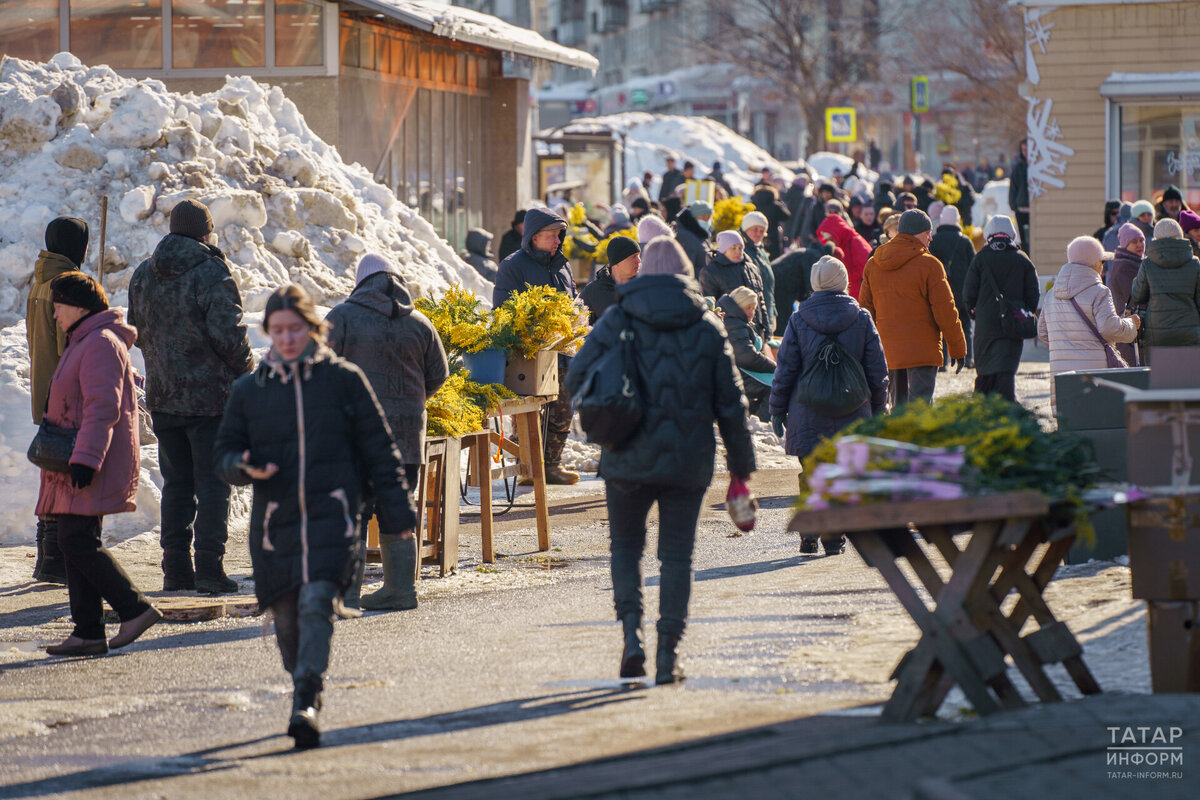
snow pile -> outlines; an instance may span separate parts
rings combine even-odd
[[[819,176],[826,179],[831,178],[835,170],[844,178],[849,175],[854,165],[854,159],[849,156],[837,153],[821,151],[809,155],[806,160],[809,166],[816,171]],[[875,171],[870,169],[864,164],[859,164],[859,173],[868,184],[874,185],[879,179],[879,174]]]
[[[748,196],[759,179],[763,166],[771,168],[774,174],[790,182],[795,175],[765,150],[717,121],[708,118],[650,114],[646,112],[630,112],[577,120],[559,129],[542,131],[542,135],[592,133],[610,130],[619,136],[625,135],[625,174],[630,178],[639,177],[648,170],[661,177],[667,156],[676,157],[679,169],[689,159],[695,164],[697,178],[706,178],[714,162],[720,161],[726,179],[735,192]],[[652,196],[657,196],[657,188],[652,185]]]
[[[436,292],[457,281],[487,297],[491,290],[429,225],[359,164],[345,165],[337,151],[317,137],[282,90],[245,78],[228,78],[221,90],[201,95],[171,93],[158,81],[125,79],[106,67],[87,67],[65,52],[44,65],[5,57],[0,68],[0,324],[11,324],[23,315],[25,296],[47,221],[62,214],[87,219],[97,241],[100,196],[111,198],[107,230],[106,279],[114,304],[122,305],[132,270],[168,231],[169,212],[181,199],[196,198],[211,207],[221,248],[232,263],[248,309],[261,309],[269,292],[289,280],[305,286],[320,304],[335,304],[353,289],[354,266],[363,252],[378,252],[393,258],[417,294]]]

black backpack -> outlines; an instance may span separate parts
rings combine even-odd
[[[849,353],[836,337],[827,335],[811,360],[804,368],[797,382],[796,397],[799,402],[821,416],[833,418],[844,417],[854,412],[870,399],[870,390],[864,370],[860,362]]]
[[[638,428],[643,417],[643,390],[638,376],[634,350],[635,333],[624,312],[619,306],[609,312],[620,316],[622,324],[618,345],[608,350],[592,364],[585,377],[581,389],[571,399],[572,410],[579,414],[581,426],[590,441],[607,450],[616,451],[626,444]]]

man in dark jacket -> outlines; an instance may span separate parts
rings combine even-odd
[[[799,240],[801,228],[807,220],[807,216],[811,213],[811,206],[813,199],[809,184],[809,176],[803,172],[799,172],[795,177],[783,196],[782,200],[788,208],[790,215],[784,231],[787,240]]]
[[[1181,189],[1177,186],[1172,184],[1165,189],[1161,199],[1155,206],[1155,221],[1167,218],[1180,222],[1180,213],[1189,208],[1184,201]]]
[[[964,300],[973,313],[975,322],[974,345],[976,372],[975,393],[995,393],[1015,403],[1015,377],[1024,347],[1023,340],[1006,336],[1001,327],[1000,313],[1004,310],[996,294],[1030,312],[1036,311],[1039,297],[1038,277],[1032,261],[1016,246],[1016,231],[1011,218],[996,214],[987,223],[984,232],[987,243],[971,262],[964,285]]]
[[[498,260],[502,261],[521,248],[521,243],[523,238],[524,222],[527,211],[519,210],[515,213],[509,230],[502,236],[497,255]]]
[[[831,243],[823,245],[790,250],[771,263],[775,278],[776,326],[774,335],[783,336],[796,304],[801,303],[812,294],[810,279],[811,269],[823,255],[832,255],[834,247]]]
[[[562,250],[567,224],[562,218],[547,210],[535,208],[528,211],[524,220],[524,233],[521,249],[511,255],[501,263],[493,292],[493,307],[500,307],[513,294],[534,286],[550,286],[575,298],[578,294],[569,263]],[[557,400],[548,407],[548,422],[544,453],[546,482],[551,484],[569,485],[578,482],[579,474],[561,467],[562,452],[569,434],[572,415],[569,393],[566,389],[566,375],[571,361],[567,356],[559,355],[559,390]]]
[[[431,322],[414,307],[406,284],[391,264],[379,255],[369,254],[360,259],[356,276],[356,287],[347,300],[330,310],[328,344],[334,353],[357,365],[365,374],[384,413],[401,458],[410,492],[416,487],[424,457],[427,400],[446,382],[449,372],[443,344]],[[380,545],[384,578],[384,588],[360,599],[362,608],[370,610],[417,608],[414,583],[417,567],[414,540],[380,534]],[[346,600],[351,607],[361,583],[361,576]],[[369,519],[374,509],[368,506],[362,517]]]
[[[463,260],[472,266],[484,279],[494,283],[497,276],[497,264],[491,257],[490,248],[493,236],[490,232],[480,228],[473,228],[468,231],[465,242],[465,250],[462,256]]]
[[[973,367],[973,339],[971,335],[970,307],[966,302],[964,287],[967,272],[975,256],[975,249],[969,238],[962,231],[958,209],[954,206],[946,206],[943,210],[928,249],[942,264],[952,291],[967,344],[966,368]],[[943,368],[949,366],[950,360],[948,351],[944,348]]]
[[[708,226],[712,215],[712,208],[705,202],[695,202],[677,216],[674,222],[675,237],[693,264],[694,275],[699,275],[710,258],[709,242],[710,231]]]
[[[89,235],[88,225],[84,220],[71,217],[59,217],[49,223],[45,232],[46,249],[40,252],[34,266],[34,275],[27,301],[26,332],[30,364],[30,386],[33,422],[39,424],[46,408],[50,383],[66,344],[66,334],[55,322],[50,283],[61,275],[79,270],[86,253]],[[38,516],[36,531],[37,553],[33,574],[34,579],[42,582],[60,584],[66,584],[66,567],[58,542],[58,527],[57,516]]]
[[[720,160],[713,163],[712,169],[709,175],[709,179],[726,192],[727,196],[732,197],[734,193],[723,173],[723,169]]]
[[[662,177],[659,195],[659,202],[663,202],[674,193],[675,189],[679,187],[686,179],[682,171],[676,169],[676,161],[674,157],[667,156],[666,161],[666,170]]]
[[[640,246],[634,239],[624,236],[617,236],[610,241],[607,248],[607,256],[610,263],[597,269],[594,279],[586,285],[580,293],[580,297],[589,310],[589,323],[594,326],[607,310],[617,302],[617,287],[636,277],[640,264]]]
[[[767,220],[766,233],[764,244],[770,260],[776,258],[781,254],[783,247],[782,239],[784,226],[790,217],[790,211],[786,205],[780,201],[778,192],[773,185],[759,185],[753,194],[751,200],[756,210],[764,215]]]
[[[1030,206],[1028,183],[1027,141],[1022,140],[1019,146],[1019,151],[1013,162],[1009,178],[1010,182],[1008,197],[1009,205],[1015,216],[1020,248],[1028,253]]]
[[[239,587],[223,571],[230,489],[214,472],[213,447],[232,384],[253,367],[250,345],[242,318],[242,301],[224,254],[211,242],[213,219],[202,202],[183,200],[170,213],[170,233],[160,241],[152,256],[139,265],[130,281],[128,320],[139,332],[137,344],[143,351],[147,372],[146,397],[158,443],[163,482],[160,538],[163,549],[164,590],[194,589],[208,593],[234,592]],[[191,562],[194,525],[195,565]]]
[[[820,185],[811,205],[807,220],[799,232],[800,242],[803,246],[820,245],[816,232],[821,223],[827,214],[826,208],[828,201],[835,199],[836,189],[832,183],[825,182]]]

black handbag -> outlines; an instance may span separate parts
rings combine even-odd
[[[610,451],[616,451],[626,444],[640,425],[643,415],[642,387],[638,378],[634,348],[634,331],[627,320],[619,336],[620,342],[597,359],[590,368],[581,389],[572,399],[572,407],[579,415],[581,426],[590,441]],[[624,317],[624,312],[618,309],[617,313]]]
[[[75,446],[78,430],[60,427],[49,423],[43,414],[38,430],[27,451],[28,460],[41,469],[52,472],[69,473],[69,462]]]
[[[1024,340],[1037,337],[1038,317],[1019,304],[1007,299],[1000,290],[990,270],[981,267],[983,273],[989,284],[999,307],[999,319],[1001,331],[1005,337]]]

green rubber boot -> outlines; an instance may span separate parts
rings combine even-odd
[[[417,565],[417,552],[415,537],[402,538],[398,535],[388,535],[380,534],[380,543],[384,580],[384,587],[378,591],[361,597],[361,609],[366,610],[410,610],[418,607],[415,589],[415,580]]]

